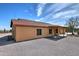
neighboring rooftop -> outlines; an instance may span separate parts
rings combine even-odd
[[[35,21],[24,19],[13,19],[12,18],[10,27],[12,27],[12,23],[13,25],[22,26],[36,26],[45,27],[54,26],[58,26],[60,25],[54,25],[47,23]],[[63,26],[59,26],[61,27],[63,27]]]

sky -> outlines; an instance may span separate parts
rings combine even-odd
[[[0,3],[0,29],[4,29],[4,28],[6,29],[10,29],[10,25],[11,19],[16,19],[20,18],[25,19],[37,21],[49,23],[51,24],[64,26],[69,18],[79,16],[79,4],[75,3]]]

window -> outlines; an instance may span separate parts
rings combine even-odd
[[[49,29],[49,34],[52,34],[52,29]]]
[[[37,35],[42,35],[42,29],[37,29]]]
[[[58,33],[58,29],[56,29],[56,33]]]

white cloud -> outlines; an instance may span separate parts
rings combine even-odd
[[[0,26],[0,30],[4,30],[4,29],[8,30],[12,29],[6,26]]]
[[[46,20],[46,19],[54,19],[54,18],[59,18],[59,17],[62,17],[62,16],[65,17],[66,16],[66,13],[68,15],[68,14],[71,14],[71,15],[76,12],[76,10],[72,9],[69,8],[71,10],[63,12],[63,9],[67,7],[68,7],[73,4],[63,3],[61,5],[60,3],[57,3],[57,4],[51,4],[51,6],[45,11],[46,14],[48,12],[51,11],[52,12],[46,15],[47,15],[39,19]],[[59,11],[59,13],[56,13],[57,11]],[[56,13],[56,14],[55,13]]]
[[[37,16],[40,16],[42,13],[44,6],[45,8],[46,3],[40,3],[39,5],[38,3],[37,10]]]
[[[45,20],[49,18],[51,19],[50,16],[54,15],[51,13],[45,16],[40,18],[40,20]]]
[[[61,18],[69,18],[79,16],[79,13],[73,13],[75,14],[70,15],[72,14],[66,15],[63,17]]]
[[[79,12],[78,11],[79,9],[77,8],[76,10],[75,8],[71,8],[71,6],[75,6],[71,4],[53,4],[44,12],[47,13],[51,11],[52,12],[43,17],[42,17],[39,20],[41,20],[41,21],[47,21],[48,23],[51,23],[51,24],[56,24],[56,25],[63,25],[63,23],[59,23],[59,22],[53,22],[57,20],[63,19],[62,20],[64,19],[64,20],[69,19],[70,17],[79,16]],[[68,8],[67,7],[68,7]],[[67,9],[66,8],[67,8]],[[65,10],[66,9],[66,10]],[[58,11],[58,12],[57,11]],[[48,21],[49,21],[49,22]]]
[[[60,22],[56,22],[48,21],[50,22],[46,22],[52,24],[53,25],[57,25],[64,26],[64,24]]]
[[[68,10],[70,11],[60,12],[56,14],[53,14],[51,13],[48,15],[44,17],[40,18],[40,20],[45,21],[45,20],[50,21],[47,23],[56,24],[54,25],[59,25],[63,26],[64,24],[60,22],[61,23],[57,22],[53,22],[60,19],[67,19],[73,16],[75,16],[79,15],[79,14],[76,13],[79,13],[75,10]]]
[[[55,11],[55,10],[58,6],[57,2],[56,4],[51,4],[48,9],[45,10],[45,13],[47,13],[51,11]]]
[[[65,8],[69,6],[70,5],[72,4],[65,3],[61,3],[63,4],[58,4],[58,8],[57,6],[54,12],[60,11]]]
[[[35,21],[42,21],[40,19],[36,19]]]
[[[51,11],[54,13],[63,9],[69,6],[70,5],[72,4],[64,3],[59,4],[61,3],[54,3],[56,4],[51,4],[47,10],[44,12],[47,13]]]
[[[53,18],[58,18],[67,16],[68,14],[73,15],[71,14],[77,13],[77,10],[70,10],[66,11],[57,13],[54,15],[53,14]]]

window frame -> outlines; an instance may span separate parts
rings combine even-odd
[[[52,29],[49,29],[49,34],[52,34]]]
[[[56,29],[56,33],[58,33],[58,29]]]
[[[42,35],[42,29],[36,29],[37,33],[37,36]]]

